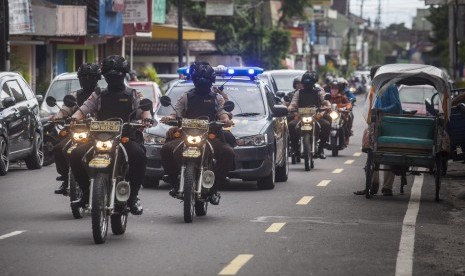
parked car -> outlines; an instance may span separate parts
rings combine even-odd
[[[277,88],[277,92],[279,97],[282,97],[286,95],[290,92],[294,91],[293,85],[293,81],[295,77],[300,76],[300,77],[307,71],[303,70],[302,70],[280,69],[282,70],[275,70],[265,71],[264,74],[268,74],[272,76],[276,84]]]
[[[130,82],[129,83],[129,87],[133,88],[142,93],[143,97],[148,99],[152,101],[153,103],[153,109],[155,110],[158,105],[159,101],[159,97],[161,96],[161,92],[159,87],[158,84],[152,81],[132,81]]]
[[[41,169],[43,162],[43,131],[39,116],[39,102],[44,98],[41,96],[35,96],[30,87],[20,74],[12,72],[0,72],[0,85],[2,88],[0,92],[0,175],[5,175],[8,171],[10,162],[24,160],[28,169]]]
[[[52,96],[57,100],[57,104],[60,108],[63,104],[63,98],[70,93],[81,89],[76,71],[71,73],[63,73],[55,77],[52,81],[44,97]],[[40,110],[40,117],[46,117],[55,114],[59,111],[59,107],[50,107],[44,102],[41,103]],[[107,88],[107,83],[103,78],[97,82],[100,88]]]
[[[173,84],[179,79],[179,75],[177,74],[158,74],[158,78],[160,79],[161,83],[161,89],[162,93],[166,93]]]
[[[275,96],[279,96],[277,95],[278,91],[278,87],[274,78],[270,72],[268,71],[266,71],[256,77],[261,80],[266,84],[268,85],[271,90],[271,91]]]
[[[257,181],[258,189],[273,189],[276,181],[286,181],[289,173],[288,150],[288,131],[286,118],[287,112],[286,107],[277,104],[274,95],[268,86],[263,81],[256,79],[255,75],[261,71],[259,71],[252,76],[241,77],[241,72],[248,72],[249,68],[230,68],[235,75],[223,75],[218,71],[215,86],[224,85],[224,91],[235,104],[235,108],[232,112],[235,125],[231,131],[238,142],[234,149],[236,155],[235,164],[235,169],[229,173],[229,177],[250,181]],[[164,175],[163,169],[161,165],[160,150],[165,141],[167,131],[170,127],[164,124],[160,123],[144,132],[144,137],[148,160],[144,186],[157,186]],[[178,80],[167,93],[173,103],[185,92],[195,87],[191,80]],[[173,111],[171,107],[160,106],[155,115],[157,120]]]

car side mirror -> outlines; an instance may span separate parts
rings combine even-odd
[[[160,102],[162,106],[166,107],[171,105],[171,99],[167,96],[163,96],[160,98]]]
[[[282,105],[275,105],[272,110],[272,116],[275,117],[284,117],[288,115],[288,111],[287,107],[286,107]]]
[[[14,97],[7,97],[3,99],[2,102],[3,107],[6,108],[13,106],[16,104],[16,101]]]
[[[41,95],[37,95],[35,96],[38,102],[41,103],[43,100],[43,96]]]
[[[48,96],[46,99],[46,103],[49,107],[53,107],[57,105],[56,102],[57,102],[55,98],[51,96]]]
[[[283,92],[278,92],[277,91],[276,96],[281,98],[285,96],[285,93]]]
[[[64,105],[67,107],[71,108],[76,106],[77,105],[77,101],[75,97],[71,95],[66,95],[63,100]]]
[[[230,112],[234,110],[235,106],[234,102],[230,101],[226,101],[224,104],[223,109],[228,112]]]

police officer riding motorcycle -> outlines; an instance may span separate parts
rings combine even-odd
[[[319,109],[324,98],[325,93],[323,89],[318,88],[314,85],[318,82],[318,75],[314,72],[307,71],[303,74],[301,79],[303,86],[301,90],[296,91],[288,108],[289,112],[295,112],[300,108],[304,108],[315,107]],[[326,157],[324,153],[324,145],[328,142],[330,131],[330,123],[324,118],[320,114],[316,114],[315,118],[318,123],[316,124],[316,137],[319,137],[319,145],[314,157],[316,158],[325,159]],[[299,122],[298,117],[290,122],[288,126],[291,143],[293,150],[293,155],[299,156],[301,155],[299,144],[300,134],[296,127]]]
[[[122,56],[112,55],[102,60],[101,68],[102,74],[108,84],[107,88],[102,90],[98,89],[85,101],[79,110],[74,113],[72,117],[79,121],[89,114],[95,114],[97,121],[104,121],[110,119],[117,118],[126,124],[131,120],[142,120],[142,126],[149,127],[152,123],[152,115],[153,111],[145,111],[140,108],[141,96],[137,91],[126,86],[124,82],[125,77],[130,69],[127,61]],[[128,177],[130,188],[130,195],[127,201],[130,211],[133,215],[141,215],[143,211],[138,194],[141,185],[145,174],[147,160],[145,150],[143,143],[142,133],[137,132],[135,136],[131,136],[129,140],[122,144],[127,155],[128,165]],[[90,183],[87,165],[82,160],[86,156],[94,149],[95,150],[93,143],[89,143],[80,146],[73,150],[70,159],[70,165],[76,180],[79,184],[83,193],[81,200],[72,203],[83,207],[89,204],[89,187]]]
[[[174,112],[169,116],[162,117],[160,121],[164,123],[181,118],[186,119],[208,119],[209,122],[220,121],[224,127],[228,127],[232,125],[231,114],[223,109],[225,100],[221,95],[213,91],[212,86],[216,77],[214,69],[207,62],[195,62],[190,67],[191,78],[194,84],[195,88],[183,94],[177,101],[174,107]],[[212,148],[215,161],[213,167],[214,177],[214,184],[209,190],[209,194],[207,200],[214,205],[218,205],[221,197],[218,188],[227,181],[228,172],[233,169],[234,161],[234,152],[232,148],[226,141],[223,133],[219,133],[216,137],[208,140]],[[166,180],[172,184],[173,188],[170,192],[171,196],[175,197],[179,196],[178,193],[180,181],[178,177],[181,171],[183,142],[182,138],[174,134],[179,133],[179,128],[175,127],[169,130],[167,134],[167,141],[163,146],[160,152],[162,164],[165,172],[168,176]]]

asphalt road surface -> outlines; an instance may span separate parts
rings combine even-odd
[[[144,210],[143,216],[130,216],[126,233],[119,236],[112,235],[110,229],[106,244],[97,245],[93,242],[89,215],[79,220],[73,219],[69,206],[69,198],[52,193],[60,184],[55,181],[56,173],[54,165],[33,172],[23,168],[14,168],[5,176],[0,178],[0,275],[400,275],[461,275],[464,271],[463,230],[450,223],[451,208],[445,202],[435,203],[433,176],[426,174],[409,176],[405,194],[399,195],[400,178],[396,177],[393,197],[376,196],[370,200],[354,195],[353,191],[363,189],[365,178],[363,169],[366,155],[361,152],[361,134],[365,126],[361,115],[362,103],[355,108],[356,119],[349,147],[340,152],[340,157],[329,157],[325,160],[316,160],[314,169],[305,173],[303,164],[291,165],[289,181],[276,184],[275,189],[266,191],[257,190],[256,183],[235,180],[223,190],[220,206],[209,205],[207,217],[194,217],[194,223],[183,223],[182,204],[168,195],[168,186],[163,183],[159,189],[143,189],[140,193]],[[461,257],[453,252],[462,252]],[[358,100],[363,103],[363,95]]]

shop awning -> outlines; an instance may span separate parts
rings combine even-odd
[[[157,40],[178,40],[178,30],[177,25],[169,25],[165,24],[161,25],[153,24],[152,27],[152,39]],[[197,28],[183,26],[183,40],[188,41],[202,40],[213,41],[215,40],[215,31],[212,30]]]

